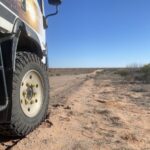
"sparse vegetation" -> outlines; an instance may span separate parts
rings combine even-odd
[[[49,74],[49,76],[54,76],[54,74]]]
[[[125,77],[129,75],[129,71],[126,69],[120,69],[122,70],[118,70],[114,73],[117,74],[118,74],[124,77]]]
[[[120,76],[124,77],[125,80],[131,82],[131,81],[133,82],[137,82],[150,83],[150,64],[149,64],[142,66],[143,67],[135,66],[129,67],[129,66],[126,68],[117,70],[116,72],[115,70],[115,74],[119,74]]]
[[[49,76],[58,76],[56,75],[60,76],[57,74],[66,75],[77,75],[91,73],[98,69],[99,68],[60,68],[62,69],[56,68],[49,68]]]
[[[56,76],[60,76],[62,74],[58,73],[57,72]]]
[[[146,82],[150,83],[150,64],[146,64],[148,65],[144,65],[141,69],[142,75],[143,73],[143,78],[145,81]]]

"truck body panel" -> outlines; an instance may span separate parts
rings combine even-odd
[[[45,50],[46,41],[45,36],[45,30],[43,26],[43,15],[40,7],[37,0],[0,0],[0,32],[5,33],[12,33],[17,19],[18,19],[24,23],[26,27],[28,32],[28,36],[32,38],[35,38],[35,33],[40,43],[41,50]]]

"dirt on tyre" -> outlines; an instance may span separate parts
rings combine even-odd
[[[12,85],[11,114],[11,122],[6,126],[8,127],[3,127],[3,132],[5,135],[18,136],[22,137],[28,134],[36,128],[45,118],[47,114],[48,107],[49,101],[49,83],[46,66],[42,63],[40,58],[36,55],[31,53],[25,52],[18,52],[16,58],[16,69],[14,73],[13,74]]]

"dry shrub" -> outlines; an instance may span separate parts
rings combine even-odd
[[[57,73],[56,76],[61,76],[61,74],[59,73]]]
[[[121,69],[116,71],[115,74],[118,74],[123,77],[126,81],[133,82],[139,81],[140,82],[146,83],[150,83],[150,64],[146,64],[148,65],[145,65],[141,67],[140,67],[137,65],[128,66],[127,68]]]
[[[146,83],[150,83],[150,64],[146,64],[148,65],[144,65],[141,69],[142,75],[143,73],[143,78]]]
[[[123,69],[116,71],[115,74],[118,74],[122,76],[123,77],[125,77],[129,75],[129,71],[126,69]]]

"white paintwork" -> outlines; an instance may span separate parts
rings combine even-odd
[[[0,1],[0,5],[2,5],[4,7],[14,15],[16,16],[16,20],[18,18],[23,22],[36,33],[40,41],[40,45],[42,50],[45,50],[46,39],[45,35],[45,31],[43,28],[44,35],[42,38],[41,35],[33,28],[25,21],[23,20],[17,15],[12,11],[5,5],[1,2]],[[4,23],[0,21],[0,26],[5,27],[3,28],[7,30],[7,29],[9,30],[7,31],[11,33],[13,28],[11,27],[10,29],[6,28]]]
[[[2,28],[8,31],[8,32],[12,32],[13,26],[13,24],[9,22],[5,19],[0,16],[0,24],[1,28]]]

